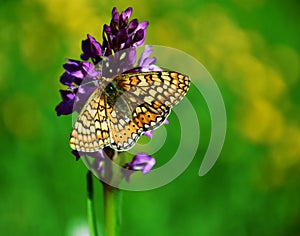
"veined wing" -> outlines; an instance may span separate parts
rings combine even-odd
[[[169,114],[171,108],[179,102],[185,95],[189,87],[190,81],[188,77],[177,72],[165,72],[148,72],[128,74],[122,74],[117,76],[113,79],[115,82],[118,90],[122,90],[122,95],[118,97],[115,103],[107,113],[109,120],[109,126],[111,138],[111,145],[114,149],[123,151],[131,148],[136,142],[143,132],[157,128],[162,124]]]
[[[97,88],[90,96],[88,100],[85,104],[76,121],[73,126],[70,139],[70,144],[71,148],[78,151],[87,152],[94,152],[110,144],[109,125],[106,113],[106,99],[105,95],[101,89]]]

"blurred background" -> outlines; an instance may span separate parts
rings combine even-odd
[[[209,141],[210,129],[210,119],[204,99],[194,100],[194,106],[200,118],[201,140],[197,155],[187,170],[169,185],[148,192],[123,192],[122,235],[300,235],[300,79],[299,0],[235,0],[219,1],[177,0],[119,1],[73,0],[0,0],[0,143],[1,147],[0,196],[0,233],[6,235],[87,235],[85,167],[81,161],[76,162],[69,148],[68,139],[71,128],[71,116],[57,117],[54,108],[61,100],[58,90],[63,88],[59,83],[59,78],[63,71],[62,65],[66,58],[80,59],[82,41],[88,32],[101,41],[102,24],[110,22],[112,6],[117,6],[120,12],[132,5],[134,18],[149,21],[146,43],[170,46],[184,51],[199,60],[213,76],[222,92],[227,112],[228,123],[226,140],[220,157],[211,171],[203,177],[198,177],[198,171]],[[95,196],[99,226],[102,220],[102,195],[101,185],[97,183]],[[168,148],[164,148],[156,158],[160,162],[164,162],[164,154],[168,156]],[[168,125],[168,134],[176,133],[176,127]],[[191,100],[194,95],[192,91],[188,96]],[[171,115],[170,120],[177,118]]]

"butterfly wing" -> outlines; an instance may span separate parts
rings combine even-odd
[[[169,114],[171,108],[179,102],[184,96],[189,88],[190,82],[188,76],[175,72],[165,72],[147,72],[126,74],[122,74],[110,79],[116,88],[116,93],[115,97],[106,92],[101,86],[92,93],[79,115],[73,127],[70,139],[70,145],[72,149],[85,152],[94,152],[109,145],[116,150],[123,151],[130,149],[136,142],[143,132],[157,128],[162,124]]]
[[[143,132],[157,128],[162,124],[169,114],[171,108],[179,102],[184,96],[189,88],[190,82],[188,76],[175,72],[148,72],[128,74],[122,74],[117,76],[113,79],[115,82],[118,90],[122,90],[122,95],[117,100],[107,113],[109,121],[109,126],[111,137],[111,147],[117,150],[122,151],[130,149],[136,142]]]
[[[85,104],[76,121],[73,126],[70,139],[70,144],[71,148],[78,151],[87,152],[94,152],[110,144],[109,126],[109,122],[107,119],[106,110],[107,104],[105,95],[100,89],[102,88],[97,88],[90,96],[88,100]]]

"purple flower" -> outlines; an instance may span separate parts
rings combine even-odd
[[[99,62],[101,60],[102,52],[101,44],[95,40],[95,38],[88,34],[87,37],[87,39],[82,41],[82,48],[83,54],[81,55],[81,59],[83,60],[87,60],[90,58],[92,59],[95,64]]]
[[[142,171],[143,175],[144,174],[148,173],[152,169],[156,162],[156,160],[152,157],[148,155],[145,153],[138,153],[140,154],[136,154],[133,158],[132,161],[125,164],[125,168],[128,170],[135,171]],[[123,171],[124,176],[127,182],[129,182],[130,178],[130,175],[134,172],[130,172],[125,170],[126,171]]]
[[[85,62],[69,59],[67,59],[67,64],[66,62],[63,66],[66,72],[62,75],[60,80],[62,84],[67,85],[70,87],[73,83],[77,85],[80,85],[82,81],[86,76],[95,77],[99,75],[99,72],[95,71],[93,64],[89,62]]]
[[[55,109],[57,113],[58,116],[63,115],[71,114],[73,111],[73,107],[75,99],[76,93],[73,92],[75,91],[61,90],[60,89],[60,93],[63,100],[62,101],[62,102],[57,105]]]
[[[147,21],[143,21],[145,22],[141,22],[135,30],[135,34],[133,38],[134,45],[133,43],[133,45],[137,47],[138,46],[139,46],[143,45],[146,37],[146,30],[149,24]]]
[[[105,24],[103,28],[103,47],[106,48],[105,55],[108,56],[112,54],[127,48],[140,46],[144,43],[146,35],[146,30],[149,23],[146,21],[139,23],[137,19],[133,19],[133,20],[129,22],[129,19],[132,13],[132,8],[128,8],[120,14],[119,13],[116,8],[113,8],[112,13],[112,19],[109,26]]]

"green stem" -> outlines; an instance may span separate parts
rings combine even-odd
[[[88,221],[90,236],[97,236],[97,230],[94,206],[94,201],[93,182],[93,175],[91,171],[88,171],[86,179],[87,179],[87,207]]]
[[[119,194],[117,189],[102,182],[103,186],[104,202],[104,216],[105,232],[105,236],[114,236],[118,235],[119,223],[119,216],[117,212],[118,208],[117,204],[118,202],[118,196]]]

